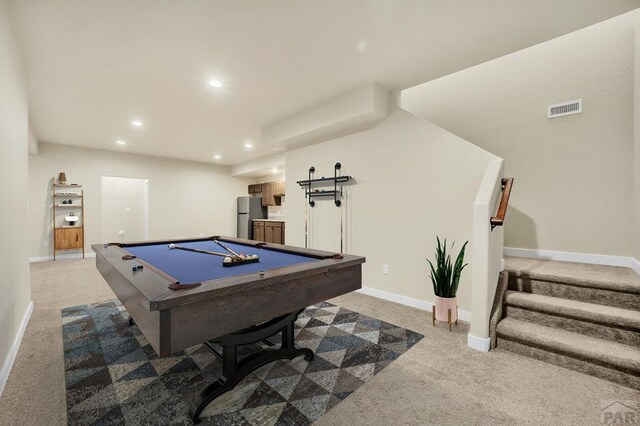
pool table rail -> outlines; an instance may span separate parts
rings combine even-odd
[[[123,246],[98,244],[93,246],[96,256],[96,266],[154,349],[161,357],[221,336],[255,325],[303,308],[361,288],[362,278],[361,264],[365,262],[365,257],[345,255],[341,258],[334,258],[334,253],[273,244],[260,243],[260,248],[312,256],[318,260],[272,269],[265,269],[263,275],[255,272],[201,282],[201,286],[179,290],[168,289],[172,279],[147,268],[136,272],[132,271],[132,260],[123,260]],[[211,238],[145,242],[144,244],[165,244],[192,241],[205,241]],[[240,243],[236,238],[220,237],[221,241]]]
[[[346,255],[341,259],[320,259],[315,262],[303,263],[284,267],[264,270],[263,275],[254,272],[246,274],[203,281],[200,286],[179,291],[166,291],[161,295],[154,298],[150,305],[151,310],[162,310],[204,300],[218,298],[244,292],[247,288],[258,289],[281,285],[291,280],[306,278],[332,271],[359,265],[365,262],[363,257]]]

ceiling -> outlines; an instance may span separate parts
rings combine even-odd
[[[11,9],[28,70],[31,126],[40,141],[232,165],[273,153],[281,148],[260,146],[260,127],[295,114],[369,82],[377,82],[390,89],[403,89],[503,55],[589,25],[640,6],[639,0],[348,0],[254,0],[232,1],[196,0],[12,0]],[[218,89],[207,84],[213,78],[224,84]],[[132,127],[131,120],[141,120],[143,127]],[[250,149],[243,147],[248,141],[254,146]]]

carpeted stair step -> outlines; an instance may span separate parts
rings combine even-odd
[[[554,328],[582,334],[601,339],[608,340],[640,348],[640,311],[620,308],[529,293],[508,291],[505,296],[505,316],[516,319]]]
[[[560,330],[507,317],[500,322],[497,327],[497,348],[537,359],[563,367],[611,381],[636,389],[640,389],[640,348],[591,337],[576,333]]]
[[[543,260],[508,257],[506,263],[506,268],[509,274],[509,281],[508,286],[510,290],[543,295],[640,311],[640,276],[629,268]]]

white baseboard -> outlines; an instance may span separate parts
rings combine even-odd
[[[601,265],[625,267],[631,268],[640,275],[640,262],[632,257],[601,255],[595,254],[557,251],[514,248],[508,247],[504,247],[504,256],[523,257],[528,258],[574,262]]]
[[[433,310],[433,303],[414,298],[369,287],[362,287],[358,292],[375,297],[397,303],[430,312]],[[471,313],[460,309],[458,312],[460,320],[470,322],[471,318]]]
[[[489,352],[490,348],[490,338],[483,338],[475,336],[468,334],[467,344],[471,348],[483,352]]]
[[[82,252],[62,252],[56,254],[56,260],[77,259],[82,259]],[[29,263],[48,261],[52,261],[54,256],[50,255],[51,256],[31,257],[30,256]],[[85,253],[85,258],[93,258],[96,256],[95,252],[91,251]]]
[[[9,377],[9,375],[16,357],[25,331],[33,311],[33,301],[30,302],[24,314],[23,318],[8,355],[0,371],[0,397],[2,394],[5,386]]]
[[[640,261],[634,258],[632,258],[632,263],[631,267],[639,276],[640,274]]]

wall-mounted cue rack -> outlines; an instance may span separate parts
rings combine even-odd
[[[341,207],[342,189],[342,185],[340,185],[340,189],[338,191],[338,183],[342,184],[350,181],[353,177],[339,175],[341,168],[341,163],[337,162],[334,166],[334,177],[326,178],[313,178],[316,170],[313,166],[309,168],[309,174],[307,180],[296,181],[300,186],[305,189],[305,197],[311,207],[315,207],[315,202],[314,198],[319,197],[325,197],[332,196],[337,207]],[[333,190],[324,190],[316,189],[314,192],[313,188],[314,184],[318,186],[333,184],[334,188]]]
[[[305,247],[308,247],[309,221],[309,215],[308,208],[309,206],[313,208],[316,204],[315,198],[320,197],[333,197],[334,205],[339,208],[340,218],[340,252],[343,253],[344,222],[342,205],[343,193],[343,184],[352,180],[352,176],[345,176],[341,175],[341,163],[337,162],[334,166],[334,176],[327,178],[323,177],[319,178],[314,177],[316,170],[313,166],[308,169],[308,180],[296,181],[305,191],[305,204]],[[333,184],[333,190],[317,189],[313,189],[314,186],[327,186]]]

